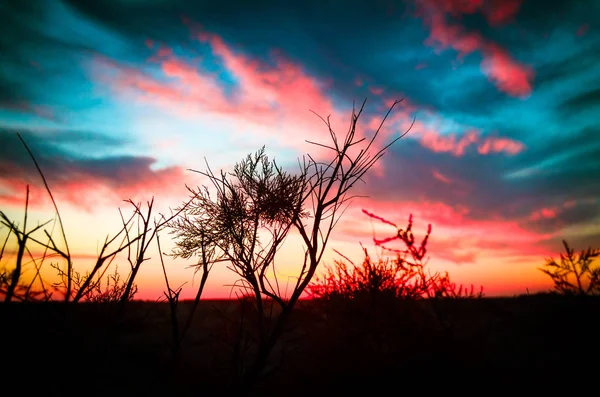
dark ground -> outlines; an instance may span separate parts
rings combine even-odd
[[[526,394],[540,395],[547,390],[557,395],[563,388],[568,395],[577,395],[580,389],[597,396],[600,391],[600,297],[582,298],[542,294],[509,298],[491,298],[439,301],[426,301],[346,302],[301,302],[291,322],[292,327],[274,353],[272,365],[274,372],[254,391],[253,395],[332,395],[347,394],[386,395],[456,393],[471,395]],[[229,395],[231,382],[231,343],[235,326],[228,320],[235,317],[237,302],[203,301],[190,332],[184,341],[181,359],[176,366],[171,362],[169,308],[167,303],[131,302],[125,321],[115,322],[115,308],[101,304],[22,303],[0,306],[0,323],[2,395],[121,396],[153,395],[178,396]],[[180,303],[181,319],[189,311],[191,303]]]

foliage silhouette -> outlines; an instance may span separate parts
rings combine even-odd
[[[53,236],[54,227],[49,231],[44,227],[52,221],[43,223],[28,231],[29,184],[26,189],[25,210],[22,229],[13,221],[8,216],[4,211],[0,211],[0,225],[9,228],[0,253],[0,259],[3,258],[8,241],[13,235],[17,242],[17,248],[14,269],[5,267],[0,273],[0,292],[5,295],[4,301],[9,302],[15,298],[22,301],[39,300],[47,301],[52,299],[53,293],[48,290],[40,272],[42,266],[48,258],[59,257],[67,263],[63,267],[58,261],[50,264],[58,273],[59,281],[52,286],[54,290],[63,294],[65,302],[78,302],[83,299],[91,300],[108,300],[113,301],[118,293],[122,312],[126,303],[132,299],[137,290],[134,281],[141,265],[146,259],[145,254],[150,244],[158,232],[177,216],[177,211],[168,218],[160,214],[160,222],[154,222],[154,228],[150,227],[150,220],[154,198],[148,204],[147,214],[142,213],[141,204],[136,204],[129,200],[124,200],[134,207],[133,215],[126,221],[121,213],[123,226],[119,232],[111,238],[107,237],[92,269],[83,275],[74,269],[72,258],[61,217],[55,200],[49,185],[34,155],[23,138],[17,133],[18,138],[34,163],[55,209],[55,221],[58,220],[64,248],[59,247]],[[126,249],[128,253],[127,259],[131,266],[131,272],[122,282],[117,269],[113,275],[106,275],[107,270],[117,255]],[[21,277],[26,263],[33,263],[35,275],[28,284],[21,284]],[[32,243],[43,250],[41,256],[36,256],[28,243]],[[130,235],[134,219],[138,221],[138,234]],[[42,231],[48,242],[43,242],[41,237],[34,235]],[[34,290],[33,286],[36,281],[40,284],[41,291]],[[105,288],[101,287],[102,279],[107,276]],[[131,259],[132,249],[135,245],[135,259]],[[24,263],[26,253],[29,257],[29,261]],[[115,247],[120,236],[122,241]]]
[[[85,301],[87,302],[103,304],[104,303],[111,304],[118,303],[121,299],[126,290],[126,286],[125,281],[121,280],[121,276],[116,265],[114,272],[104,277],[100,276],[96,282],[91,283],[90,288],[85,290]],[[128,300],[133,300],[138,290],[137,284],[133,284],[133,287],[129,291]],[[76,278],[74,276],[75,285],[81,284],[76,280],[81,278],[76,272]],[[83,279],[85,280],[89,279],[89,275]],[[102,279],[106,279],[103,284]]]
[[[66,287],[65,301],[68,301],[71,297],[71,276],[73,269],[73,264],[71,258],[70,250],[65,231],[61,215],[51,190],[45,177],[33,153],[25,141],[18,132],[16,135],[24,147],[35,166],[41,178],[47,193],[50,198],[55,210],[56,218],[59,224],[61,235],[64,245],[64,250],[60,252],[66,260],[66,272],[69,276]],[[55,248],[56,245],[49,234],[45,232]]]
[[[358,112],[353,109],[349,130],[341,141],[327,119],[320,117],[327,127],[332,143],[328,145],[309,141],[332,154],[329,161],[321,162],[309,154],[301,160],[299,175],[291,175],[281,170],[274,161],[269,160],[263,148],[235,165],[233,173],[214,174],[208,165],[205,172],[196,171],[207,177],[216,192],[214,198],[207,186],[190,190],[192,203],[172,225],[177,238],[177,255],[188,257],[197,254],[199,247],[198,238],[205,237],[230,263],[229,269],[240,276],[239,286],[245,296],[251,296],[254,304],[254,326],[256,346],[254,357],[249,364],[241,369],[237,382],[242,389],[262,380],[270,354],[284,332],[293,309],[312,279],[324,253],[331,233],[350,199],[349,193],[354,186],[383,155],[386,149],[405,134],[400,135],[381,148],[371,153],[380,130],[392,109],[399,101],[394,102],[371,138],[359,138],[356,134],[357,122],[364,108],[365,101]],[[275,268],[275,255],[292,227],[299,233],[305,246],[304,261],[290,296],[280,289]],[[266,300],[279,306],[274,318],[267,314]]]
[[[27,244],[32,234],[46,226],[49,222],[39,225],[27,232],[28,209],[29,199],[29,185],[27,185],[26,190],[25,210],[23,224],[23,230],[21,230],[17,224],[10,220],[6,213],[0,210],[0,223],[9,229],[1,251],[0,260],[4,253],[6,245],[12,233],[17,240],[18,248],[15,263],[15,268],[9,272],[4,270],[0,277],[0,291],[5,292],[5,303],[11,302],[18,289],[23,289],[26,296],[29,295],[31,286],[39,276],[39,266],[36,265],[36,273],[31,283],[27,287],[19,285],[23,269],[23,261],[26,251],[30,254]],[[47,294],[43,282],[42,287],[45,297]]]
[[[569,246],[566,240],[562,240],[566,253],[560,253],[560,263],[552,258],[548,258],[544,268],[538,269],[550,277],[554,284],[554,289],[560,293],[570,295],[583,295],[600,294],[600,266],[596,267],[592,265],[594,261],[600,254],[600,249],[593,249],[589,247],[576,254],[573,248]]]
[[[389,348],[389,336],[382,336],[383,331],[398,314],[400,301],[415,301],[425,299],[447,340],[452,341],[456,334],[459,300],[478,299],[483,297],[483,287],[477,292],[472,284],[470,289],[452,282],[448,273],[425,271],[427,263],[425,256],[427,252],[427,245],[432,229],[429,224],[426,234],[418,245],[415,241],[415,237],[412,231],[413,223],[411,214],[406,228],[402,229],[392,222],[363,209],[364,214],[396,229],[396,234],[383,239],[373,238],[375,245],[394,257],[380,257],[376,260],[371,259],[367,249],[363,247],[364,257],[362,264],[357,266],[345,256],[337,252],[345,260],[335,260],[333,267],[328,267],[324,276],[316,278],[309,288],[311,296],[322,302],[322,307],[326,312],[335,313],[346,310],[361,312],[362,317],[367,318],[365,331],[356,338],[369,338],[380,349]],[[403,311],[403,315],[416,321],[426,315],[421,306],[407,306],[416,310]],[[398,239],[405,248],[392,248],[388,244]],[[404,320],[397,319],[392,329],[399,327]]]
[[[366,295],[372,299],[382,295],[393,298],[415,299],[427,297],[436,298],[468,298],[481,297],[483,293],[482,289],[477,293],[472,285],[469,290],[462,285],[457,285],[451,281],[448,273],[426,273],[425,268],[427,263],[424,259],[427,252],[427,245],[432,229],[429,224],[426,234],[417,246],[412,229],[413,225],[412,214],[410,215],[406,229],[399,228],[396,224],[363,209],[363,213],[372,218],[397,229],[393,236],[382,239],[373,238],[376,247],[382,248],[384,252],[395,254],[395,258],[385,257],[372,260],[366,248],[363,247],[364,259],[361,265],[357,266],[340,252],[337,253],[353,266],[350,270],[347,263],[342,260],[336,260],[333,267],[326,267],[327,273],[323,276],[318,278],[308,287],[312,297],[317,299],[356,298]],[[387,244],[396,240],[402,241],[404,249],[392,248]]]

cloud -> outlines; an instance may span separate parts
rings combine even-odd
[[[530,219],[536,221],[534,220],[538,220],[542,218],[546,218],[548,219],[555,218],[557,215],[558,210],[555,208],[543,208],[540,210],[534,211],[531,215]]]
[[[154,159],[140,156],[109,156],[97,158],[75,154],[69,148],[71,144],[99,146],[111,146],[123,143],[110,138],[85,132],[50,132],[46,134],[38,131],[20,131],[21,135],[32,151],[44,174],[57,201],[64,201],[76,207],[91,211],[97,206],[118,202],[125,199],[148,200],[152,195],[161,196],[169,196],[169,188],[173,189],[173,194],[180,194],[184,181],[183,169],[177,167],[170,167],[162,169],[153,169]],[[16,131],[4,129],[0,133],[0,176],[0,200],[4,205],[22,206],[24,202],[26,184],[35,188],[30,197],[30,205],[35,208],[50,208],[51,204],[35,166],[16,136]]]
[[[449,205],[441,201],[426,200],[416,201],[401,199],[393,201],[383,201],[376,199],[362,199],[355,202],[348,217],[341,222],[337,233],[345,240],[366,243],[367,230],[372,230],[372,238],[380,239],[395,235],[395,228],[359,214],[360,209],[364,209],[396,224],[401,228],[405,228],[409,213],[413,216],[413,231],[416,241],[420,242],[425,233],[428,224],[432,224],[432,232],[428,245],[428,251],[433,261],[441,259],[458,264],[474,263],[489,257],[536,256],[542,257],[554,253],[558,234],[554,232],[539,232],[528,228],[516,219],[504,219],[493,216],[483,219],[472,217],[470,209],[462,205]],[[389,248],[402,248],[394,245]]]
[[[568,113],[573,112],[577,112],[583,110],[589,110],[593,109],[600,108],[600,87],[593,87],[595,88],[583,90],[559,104],[559,109],[563,111]]]
[[[523,0],[493,0],[484,5],[482,10],[487,20],[491,26],[496,26],[505,24],[513,20],[520,8]]]
[[[4,102],[0,102],[0,111],[4,111],[13,112],[24,114],[29,114],[50,120],[58,120],[54,112],[51,107],[45,105],[41,105],[30,103],[26,101],[6,101]]]
[[[383,94],[384,90],[383,88],[379,87],[372,87],[371,86],[370,91],[373,95],[379,95]]]
[[[272,50],[268,60],[249,56],[227,43],[219,36],[193,27],[192,31],[199,43],[207,46],[203,58],[211,61],[198,62],[176,55],[174,51],[158,45],[154,42],[145,44],[155,50],[149,60],[156,63],[158,74],[133,68],[104,57],[96,57],[91,65],[92,77],[99,83],[110,88],[114,94],[130,101],[138,102],[164,110],[179,117],[193,117],[199,113],[210,114],[235,120],[239,126],[249,123],[261,126],[262,136],[256,137],[275,139],[280,145],[304,152],[307,148],[307,141],[329,144],[330,136],[327,128],[317,116],[330,119],[333,129],[340,133],[348,128],[350,111],[348,102],[341,106],[337,105],[327,93],[328,83],[308,74],[302,66],[292,62],[280,51]],[[364,123],[361,118],[361,125],[356,132],[357,140],[374,132],[375,128]],[[321,147],[311,147],[312,154],[317,157],[329,155],[329,150]],[[386,129],[386,137],[399,132]],[[218,74],[212,71],[216,66],[222,71]],[[382,144],[375,142],[375,150]]]
[[[515,155],[519,153],[524,150],[524,144],[520,142],[507,138],[503,138],[487,137],[483,142],[478,148],[478,152],[481,154],[498,153],[504,152],[510,155]]]
[[[432,173],[433,177],[438,180],[446,184],[451,184],[452,182],[452,180],[443,174],[436,170],[433,170]]]
[[[500,90],[505,92],[511,95],[524,98],[531,94],[534,72],[530,67],[521,65],[513,60],[504,49],[492,44],[488,44],[484,46],[484,58],[482,62],[482,67],[484,71]]]
[[[506,171],[529,159],[544,158],[540,153],[545,151],[540,147],[532,148],[525,158],[489,156],[484,162],[477,152],[468,152],[459,157],[450,152],[433,152],[414,141],[401,141],[392,147],[392,155],[386,155],[382,160],[388,173],[384,175],[371,175],[366,178],[366,184],[357,187],[359,195],[367,195],[377,202],[372,208],[379,208],[379,202],[386,203],[383,208],[391,214],[393,202],[397,203],[398,216],[407,216],[408,211],[420,211],[423,222],[449,227],[459,234],[472,225],[481,225],[481,233],[495,233],[500,230],[506,240],[515,233],[507,225],[518,228],[520,234],[527,233],[528,239],[532,236],[545,236],[544,247],[549,248],[559,240],[557,236],[566,232],[566,228],[573,223],[588,224],[598,217],[600,208],[595,198],[597,186],[590,180],[577,180],[582,176],[577,169],[563,168],[564,173],[558,172],[540,179],[531,177],[526,183],[505,178]],[[567,143],[548,141],[548,148],[560,146]],[[423,207],[418,203],[436,203]],[[576,240],[588,238],[580,235]]]
[[[435,152],[449,152],[456,156],[461,156],[465,154],[465,150],[468,146],[477,141],[477,132],[470,132],[464,135],[457,140],[455,135],[448,135],[444,136],[434,131],[428,130],[423,133],[423,137],[421,139],[421,143],[426,147]]]
[[[556,205],[535,210],[530,213],[531,227],[540,230],[561,230],[564,238],[571,240],[573,238],[575,243],[579,244],[587,238],[589,238],[590,233],[580,233],[580,235],[574,235],[570,230],[578,226],[582,228],[580,232],[590,225],[593,225],[600,217],[600,202],[596,199],[590,198],[583,200],[568,200],[561,204]]]
[[[506,137],[500,137],[490,134],[483,136],[480,131],[469,126],[453,125],[461,132],[440,132],[441,129],[453,124],[440,115],[432,114],[432,112],[419,110],[413,105],[404,105],[401,110],[396,112],[390,119],[388,129],[396,129],[405,131],[410,128],[409,136],[418,140],[422,146],[434,152],[441,153],[450,153],[454,156],[459,157],[464,156],[471,147],[477,148],[476,152],[482,155],[486,155],[499,153],[511,156],[517,155],[526,149],[522,142]],[[373,117],[368,124],[370,128],[374,128],[380,122],[380,118]],[[420,117],[426,121],[415,120]],[[414,123],[410,122],[414,118]]]
[[[520,2],[511,0],[503,3],[493,2],[491,6],[484,7],[484,2],[480,0],[460,1],[451,1],[417,0],[418,14],[430,30],[430,35],[425,43],[442,49],[451,48],[457,51],[461,58],[476,51],[480,51],[483,57],[481,66],[483,71],[499,90],[513,96],[525,98],[531,94],[534,73],[531,67],[519,63],[510,56],[507,51],[491,41],[483,37],[480,32],[467,30],[460,22],[461,16],[478,12],[482,12],[493,27],[507,22],[514,17],[519,8]]]
[[[577,32],[576,31],[577,36],[583,36],[587,34],[589,30],[589,24],[583,24],[578,27]]]

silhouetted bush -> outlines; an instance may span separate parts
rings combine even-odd
[[[386,149],[404,135],[399,135],[381,147],[376,147],[376,140],[384,122],[391,111],[400,101],[394,102],[379,126],[370,138],[357,136],[356,127],[366,101],[357,112],[353,107],[349,129],[344,136],[337,136],[328,119],[320,117],[328,128],[330,143],[308,142],[328,151],[328,158],[316,160],[310,153],[299,161],[299,175],[288,174],[266,156],[264,147],[235,165],[232,173],[214,173],[208,166],[206,171],[197,171],[208,179],[210,185],[191,189],[191,203],[171,225],[176,236],[176,253],[184,258],[199,255],[203,248],[199,240],[206,239],[205,246],[213,247],[230,264],[229,268],[239,276],[236,286],[252,298],[254,307],[254,349],[248,349],[250,358],[235,357],[236,383],[243,389],[255,385],[264,378],[273,349],[281,344],[281,336],[287,332],[289,316],[315,274],[334,228],[343,212],[354,186],[384,154]],[[275,263],[275,255],[291,229],[298,231],[304,246],[304,255],[299,259],[300,269],[290,295],[280,288]],[[266,300],[278,307],[271,318],[267,311]]]
[[[97,303],[115,303],[119,302],[126,290],[126,280],[123,282],[117,266],[113,273],[105,276],[100,274],[95,281],[91,283],[89,288],[83,293],[83,299],[88,302]],[[77,289],[78,290],[81,285],[89,277],[89,273],[83,276],[78,272],[74,270],[73,282]],[[132,288],[129,290],[127,298],[129,300],[133,300],[138,290],[137,284],[133,284]]]
[[[333,267],[326,267],[326,273],[320,277],[316,277],[314,282],[309,286],[309,291],[312,298],[329,300],[368,297],[372,300],[382,297],[407,299],[430,298],[474,298],[483,296],[483,289],[477,292],[473,286],[467,288],[451,281],[448,272],[442,274],[438,272],[433,273],[425,271],[426,263],[424,259],[427,252],[427,244],[431,231],[431,225],[428,225],[427,233],[417,247],[412,229],[412,214],[410,215],[406,229],[398,228],[394,223],[366,211],[362,211],[370,217],[397,228],[396,235],[382,239],[374,238],[375,245],[388,252],[395,254],[395,258],[386,257],[372,260],[366,248],[363,247],[365,257],[361,265],[357,266],[345,256],[340,254],[345,260],[335,260]],[[404,249],[391,248],[386,245],[395,240],[399,240],[404,244]],[[351,268],[345,261],[351,262]]]
[[[548,258],[544,268],[539,269],[550,277],[554,284],[554,288],[557,292],[568,295],[582,295],[600,294],[600,266],[592,266],[594,259],[600,255],[600,249],[587,248],[576,254],[573,248],[568,245],[567,241],[563,240],[563,244],[566,250],[565,254],[560,253],[560,263],[552,258]]]
[[[120,315],[124,314],[125,305],[133,299],[137,291],[135,279],[143,263],[148,260],[147,251],[152,241],[158,237],[158,233],[190,203],[188,202],[168,218],[159,213],[159,220],[152,221],[154,198],[147,203],[147,210],[143,211],[140,203],[135,203],[131,200],[124,200],[133,206],[133,212],[127,220],[119,208],[123,227],[112,237],[107,236],[91,269],[84,274],[74,269],[72,257],[59,210],[49,185],[33,153],[18,132],[18,137],[34,164],[53,205],[55,212],[54,223],[58,222],[62,243],[53,237],[54,226],[53,224],[50,233],[46,227],[52,220],[28,228],[30,185],[26,186],[25,205],[22,226],[10,218],[6,212],[0,210],[0,228],[6,228],[7,232],[0,250],[0,295],[4,295],[4,302],[19,301],[51,301],[55,292],[63,296],[65,302],[120,303]],[[117,268],[112,274],[105,274],[117,255],[123,252],[127,252],[127,261],[132,269],[123,280]],[[50,285],[42,278],[41,269],[50,258],[60,258],[49,265],[58,272],[58,281]],[[11,236],[16,242],[17,248],[13,266],[2,262]],[[33,270],[33,277],[26,281],[22,276],[27,272]],[[137,220],[137,233],[130,231]],[[42,250],[39,254],[32,246]]]
[[[377,296],[385,296],[397,298],[420,298],[428,291],[430,278],[426,276],[419,265],[409,264],[399,256],[395,258],[380,258],[376,260],[372,260],[366,248],[362,247],[365,256],[360,266],[356,266],[353,262],[347,263],[343,260],[335,260],[333,266],[327,266],[325,275],[316,277],[314,282],[309,287],[309,292],[312,298],[325,299],[336,299],[340,298],[349,299],[365,297],[375,298]]]

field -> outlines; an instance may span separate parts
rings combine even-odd
[[[337,301],[301,301],[290,322],[290,328],[274,351],[268,368],[274,370],[249,394],[258,395],[325,395],[356,391],[360,388],[376,394],[389,388],[394,396],[405,390],[419,390],[424,393],[456,391],[487,395],[501,388],[514,391],[529,386],[537,393],[543,389],[591,387],[598,368],[600,299],[596,297],[579,298],[548,294],[503,298],[427,300]],[[231,394],[234,342],[246,340],[233,320],[240,318],[241,306],[237,301],[212,301],[202,300],[190,331],[182,344],[182,354],[176,362],[172,360],[169,304],[132,301],[124,318],[116,322],[115,307],[104,304],[25,303],[0,305],[1,339],[3,343],[4,388],[16,386],[16,392],[28,395],[140,395],[191,396]],[[192,302],[179,303],[178,312],[183,319]],[[246,312],[247,326],[254,313]]]

